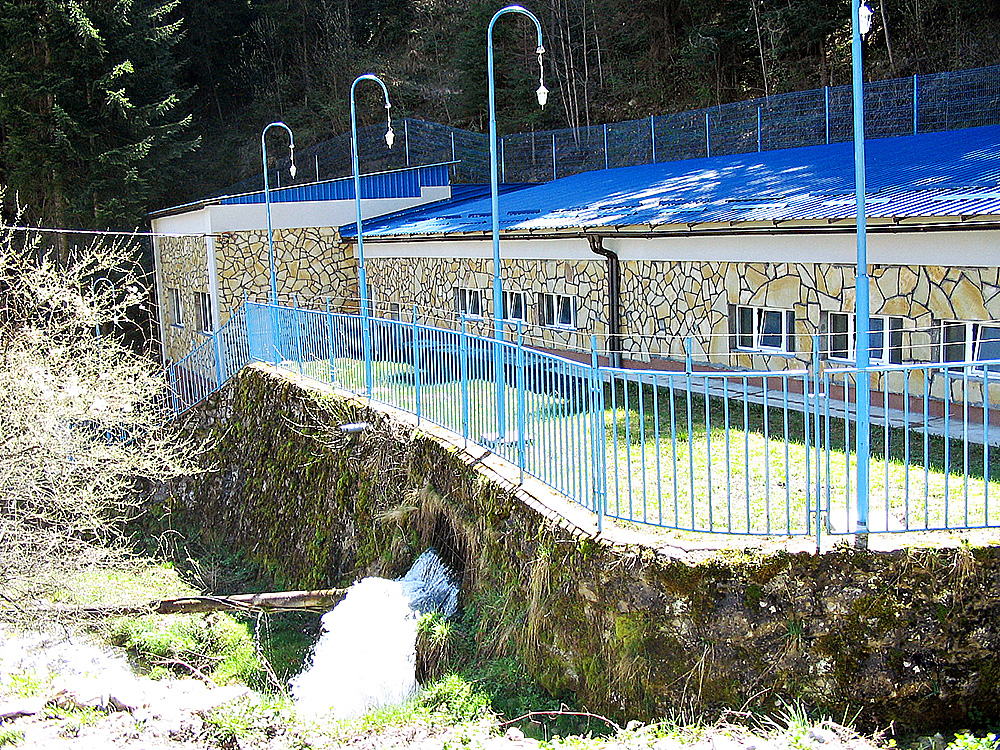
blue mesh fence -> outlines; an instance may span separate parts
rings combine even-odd
[[[849,141],[853,136],[852,89],[847,85],[776,95],[703,109],[594,126],[502,135],[498,150],[501,182],[540,182],[596,169]],[[985,68],[865,83],[866,137],[875,138],[1000,124],[1000,65]],[[489,147],[487,135],[419,120],[407,119],[394,122],[397,143],[389,150],[384,141],[384,122],[359,128],[359,160],[363,173],[452,161],[452,181],[459,183],[485,183],[489,181]],[[350,134],[344,134],[299,151],[300,182],[351,175]],[[227,189],[229,194],[261,189],[262,177],[257,175]],[[287,184],[287,158],[277,162]],[[271,184],[276,187],[280,181],[277,171]]]

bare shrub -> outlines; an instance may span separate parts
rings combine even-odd
[[[144,278],[135,260],[138,249],[130,242],[103,239],[70,248],[64,261],[56,262],[36,233],[5,229],[0,230],[0,616],[8,617],[57,589],[83,566],[107,561],[121,550],[123,525],[130,509],[138,506],[141,481],[162,479],[183,468],[183,447],[168,423],[163,379],[156,361],[129,348],[113,335],[96,336],[95,326],[125,316],[129,308],[145,299]]]

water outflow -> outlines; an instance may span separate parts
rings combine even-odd
[[[450,617],[457,610],[458,589],[454,577],[431,548],[420,556],[402,579],[366,578],[351,586],[343,600],[322,618],[322,630],[308,667],[291,681],[291,689],[299,711],[311,715],[330,714],[338,719],[359,716],[374,707],[399,703],[413,694],[418,686],[415,678],[417,621],[420,615],[436,611]]]

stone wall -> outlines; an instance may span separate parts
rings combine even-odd
[[[590,335],[607,333],[606,266],[603,261],[572,261],[503,259],[501,263],[504,290],[525,292],[528,316],[526,324],[533,343],[540,346],[590,348]],[[399,304],[404,317],[409,318],[412,306],[416,304],[422,319],[449,327],[455,324],[455,291],[458,287],[483,290],[486,318],[493,316],[493,260],[421,258],[379,258],[368,260],[367,271],[370,294],[381,312],[392,302]],[[576,300],[576,332],[540,326],[538,295],[542,293],[568,295]],[[489,335],[488,323],[478,326],[473,322],[468,330]]]
[[[286,304],[297,294],[301,305],[329,297],[334,310],[356,307],[358,296],[356,261],[352,245],[341,242],[334,227],[273,230],[276,284],[279,300]],[[223,233],[216,240],[216,260],[219,277],[220,309],[225,322],[230,312],[242,302],[244,293],[256,300],[266,299],[270,292],[269,256],[266,230],[256,231]]]
[[[399,575],[427,545],[434,545],[462,576],[462,605],[479,613],[484,650],[518,657],[553,695],[571,694],[587,709],[625,720],[691,712],[715,719],[723,708],[769,710],[795,698],[836,719],[856,716],[860,727],[931,731],[992,726],[1000,717],[1000,550],[995,546],[862,551],[844,547],[820,554],[750,549],[685,551],[682,540],[661,537],[655,545],[644,544],[641,535],[608,529],[597,535],[588,514],[574,525],[557,517],[558,501],[539,484],[523,483],[489,454],[463,449],[433,427],[418,427],[401,416],[261,365],[247,368],[202,411],[192,415],[189,428],[212,440],[213,449],[202,457],[209,470],[163,489],[158,509],[177,522],[186,519],[204,539],[237,548],[291,589],[346,584],[366,574]],[[364,421],[371,427],[359,435],[344,435],[337,425]]]
[[[163,313],[162,319],[167,324],[161,334],[164,358],[176,362],[205,340],[204,334],[198,333],[195,292],[209,293],[209,280],[206,243],[204,237],[181,237],[162,237],[158,239],[159,268],[161,287],[157,290],[160,309]],[[170,288],[178,289],[181,297],[182,315],[182,325],[176,325],[172,320],[168,292]]]

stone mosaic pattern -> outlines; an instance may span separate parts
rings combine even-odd
[[[535,345],[550,347],[590,348],[590,335],[595,332],[603,337],[607,332],[606,265],[603,261],[501,260],[504,290],[525,292],[528,315],[524,336]],[[456,325],[455,289],[470,288],[484,290],[484,314],[488,320],[493,314],[493,260],[418,258],[372,258],[367,263],[367,274],[370,293],[380,314],[389,309],[389,303],[398,303],[403,319],[410,319],[412,305],[417,304],[421,321],[448,327]],[[576,299],[576,332],[540,326],[538,299],[540,293],[568,295]],[[481,325],[470,321],[468,331],[490,336],[491,324],[485,319]]]
[[[274,230],[273,239],[277,293],[280,301],[289,303],[294,295],[298,295],[300,304],[308,304],[322,297],[331,297],[331,307],[338,310],[355,308],[358,295],[356,258],[352,245],[340,242],[335,227]],[[270,279],[266,230],[221,234],[216,241],[216,262],[219,275],[220,311],[224,320],[228,319],[229,311],[240,305],[245,293],[252,299],[264,300],[269,295]]]
[[[206,243],[204,237],[160,237],[158,244],[161,287],[157,290],[160,309],[164,312],[165,330],[161,331],[164,358],[174,362],[184,356],[206,339],[198,332],[194,293],[198,291],[207,293],[209,289]],[[183,327],[172,324],[167,288],[176,288],[180,290],[183,322]]]

